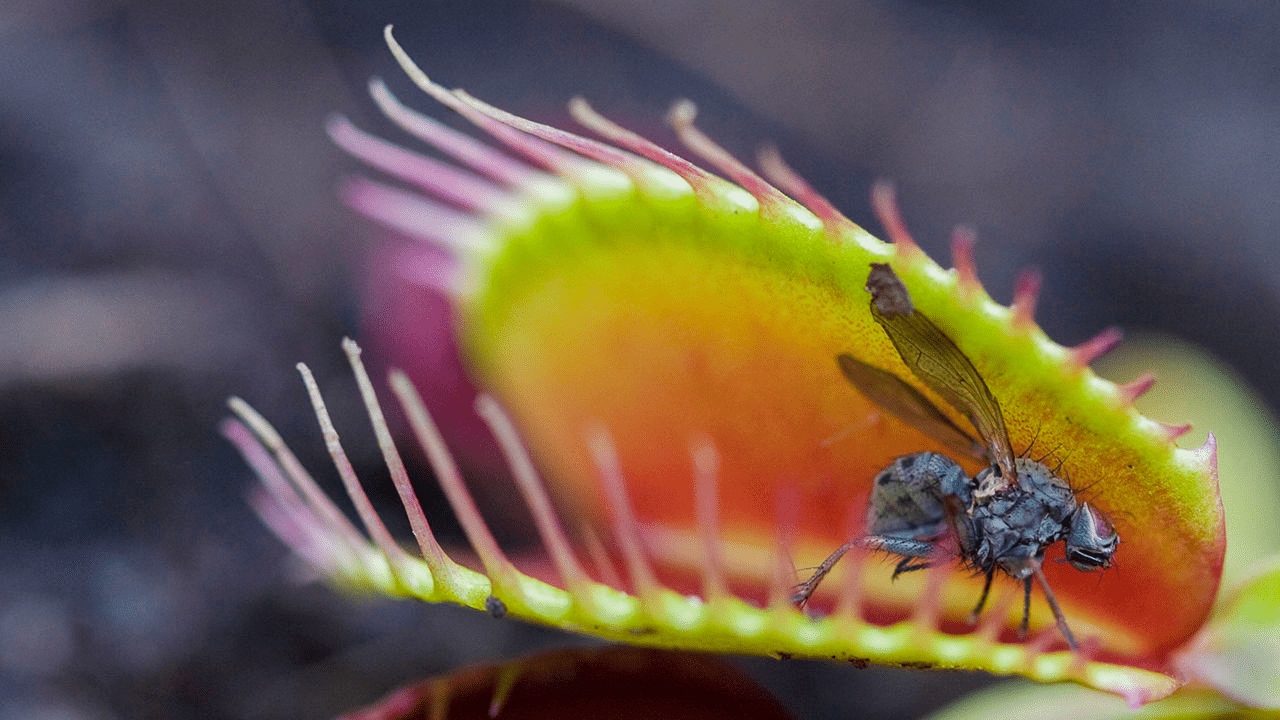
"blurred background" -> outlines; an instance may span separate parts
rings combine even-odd
[[[327,142],[322,122],[334,110],[397,138],[363,91],[368,77],[381,74],[404,100],[461,126],[425,98],[416,99],[381,42],[384,23],[432,76],[525,117],[571,127],[563,103],[582,93],[603,113],[674,148],[661,116],[675,97],[698,102],[701,127],[743,158],[767,140],[851,218],[879,234],[866,200],[874,177],[896,180],[905,217],[921,245],[945,266],[950,228],[961,221],[978,229],[978,271],[994,297],[1007,303],[1017,269],[1034,264],[1046,270],[1038,319],[1053,339],[1072,346],[1111,324],[1174,334],[1215,354],[1257,390],[1243,399],[1261,413],[1280,404],[1280,331],[1280,43],[1280,8],[1271,2],[938,2],[934,0],[806,0],[743,2],[256,0],[137,2],[105,0],[8,0],[0,10],[0,720],[327,717],[371,701],[397,685],[463,664],[585,641],[455,608],[350,598],[313,583],[244,503],[251,474],[216,430],[228,394],[242,395],[277,425],[307,466],[335,483],[292,363],[303,360],[315,368],[335,415],[362,427],[338,340],[360,334],[370,249],[380,232],[338,205],[334,187],[357,166]],[[801,717],[912,718],[987,681],[979,676],[756,660],[741,663]],[[361,474],[376,480],[382,471],[370,438],[346,433]],[[390,493],[376,499],[394,516]]]

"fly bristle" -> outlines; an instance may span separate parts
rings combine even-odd
[[[884,228],[889,241],[894,245],[899,259],[910,261],[912,257],[922,256],[923,252],[908,231],[902,219],[896,198],[896,189],[892,182],[885,180],[877,180],[872,187],[871,201],[872,209]]]
[[[1043,428],[1043,424],[1037,423],[1033,436],[1022,453],[1019,454],[1019,457],[1025,458],[1029,458],[1038,441]]]

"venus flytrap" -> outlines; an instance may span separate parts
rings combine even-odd
[[[1217,589],[1225,543],[1213,436],[1197,450],[1180,450],[1173,442],[1185,429],[1145,419],[1131,405],[1151,384],[1147,376],[1121,386],[1096,378],[1087,365],[1120,340],[1112,330],[1074,349],[1055,345],[1033,322],[1038,278],[1024,275],[1010,307],[994,304],[975,277],[971,232],[956,233],[951,271],[934,264],[910,238],[887,185],[876,186],[872,202],[892,241],[884,244],[844,217],[767,150],[760,159],[771,185],[695,129],[692,105],[678,104],[670,118],[682,142],[729,179],[722,179],[620,127],[575,99],[571,112],[606,144],[519,118],[429,80],[387,30],[388,45],[418,86],[506,146],[509,156],[407,109],[375,80],[371,93],[390,118],[458,163],[450,166],[367,135],[340,118],[329,125],[335,141],[367,163],[417,188],[415,193],[370,180],[354,180],[345,191],[351,206],[405,235],[447,249],[450,260],[425,262],[415,277],[453,298],[459,336],[475,371],[489,391],[476,406],[500,444],[544,545],[552,576],[535,578],[517,568],[495,543],[408,374],[392,372],[392,388],[480,560],[482,573],[461,566],[434,542],[353,343],[344,344],[419,547],[420,558],[395,545],[366,501],[312,381],[303,369],[326,439],[365,530],[359,533],[317,488],[268,425],[239,400],[226,431],[264,480],[255,505],[271,527],[336,584],[453,603],[636,645],[985,670],[1048,682],[1068,680],[1121,695],[1134,706],[1167,695],[1183,682],[1171,654],[1203,625]],[[1082,643],[1078,653],[1065,650],[1042,603],[1035,603],[1029,639],[1019,639],[1019,587],[997,582],[990,607],[975,626],[967,618],[982,581],[948,564],[890,582],[890,571],[871,554],[853,552],[813,597],[818,616],[804,615],[789,602],[799,566],[814,565],[834,547],[860,532],[872,478],[898,455],[946,448],[852,390],[834,362],[843,353],[911,382],[961,426],[965,421],[914,378],[869,312],[863,287],[870,262],[891,262],[916,303],[972,360],[1001,404],[1015,451],[1054,462],[1086,500],[1115,520],[1124,543],[1115,557],[1124,570],[1088,577],[1050,561],[1043,568]]]

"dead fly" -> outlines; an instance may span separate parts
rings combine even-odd
[[[953,533],[960,559],[986,576],[984,586],[971,618],[975,622],[986,603],[996,568],[1025,584],[1021,636],[1026,636],[1033,578],[1039,583],[1065,640],[1074,651],[1076,642],[1040,567],[1047,547],[1063,539],[1066,559],[1079,571],[1109,568],[1119,537],[1101,512],[1077,500],[1068,485],[1040,462],[1014,456],[999,404],[972,363],[948,337],[922,313],[916,311],[905,286],[887,264],[872,263],[866,289],[872,294],[871,313],[891,340],[902,360],[920,381],[968,419],[983,442],[977,442],[913,386],[894,375],[844,354],[836,358],[845,376],[867,398],[951,448],[990,463],[971,480],[956,462],[939,453],[925,452],[900,457],[875,477],[868,513],[867,535],[835,550],[793,598],[802,606],[834,564],[853,546],[901,555],[893,576],[939,564],[937,543]]]

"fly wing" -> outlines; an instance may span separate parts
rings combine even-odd
[[[946,334],[923,314],[915,310],[907,290],[888,264],[872,263],[866,289],[872,294],[871,313],[889,337],[905,364],[926,385],[967,418],[974,426],[987,449],[987,456],[996,470],[989,476],[990,486],[977,489],[976,497],[983,498],[1007,490],[1017,481],[1013,452],[999,404],[972,363]]]
[[[857,390],[880,407],[940,442],[953,451],[990,463],[984,446],[958,426],[933,403],[914,387],[892,373],[865,363],[847,354],[840,354],[836,359],[844,375]]]

